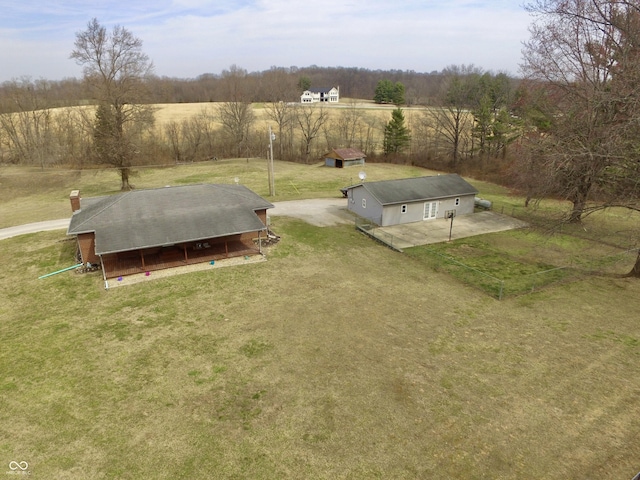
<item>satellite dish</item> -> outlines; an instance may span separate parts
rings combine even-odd
[[[364,171],[360,171],[358,175],[361,181],[364,181],[366,178],[366,173]]]

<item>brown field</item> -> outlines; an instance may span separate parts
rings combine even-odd
[[[216,102],[210,103],[157,104],[155,116],[157,125],[160,129],[170,121],[180,122],[203,112],[214,113],[217,106]],[[379,105],[361,100],[342,99],[338,105],[323,105],[329,113],[329,118],[334,119],[345,109],[354,106],[365,116],[378,120],[381,125],[391,119],[391,111],[396,107],[391,105]],[[257,122],[255,126],[257,130],[266,129],[270,122],[273,129],[277,125],[267,117],[264,103],[253,104]],[[403,107],[407,124],[410,125],[412,117],[426,110],[424,107]],[[313,108],[322,108],[317,103]]]

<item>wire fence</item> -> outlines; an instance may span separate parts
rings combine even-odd
[[[551,286],[566,282],[575,281],[593,275],[622,275],[630,270],[638,254],[638,248],[629,249],[614,255],[604,256],[596,259],[572,260],[566,265],[539,271],[534,273],[514,276],[502,279],[463,263],[452,257],[425,247],[420,250],[426,254],[418,257],[435,271],[443,271],[457,278],[466,284],[479,289],[499,300],[510,297],[532,293]]]
[[[591,275],[605,275],[620,276],[630,271],[634,264],[638,253],[638,248],[632,248],[610,255],[605,255],[597,257],[588,256],[573,258],[567,257],[565,265],[530,273],[518,275],[511,274],[510,278],[499,278],[480,269],[466,264],[451,256],[447,255],[427,246],[422,246],[418,252],[412,252],[411,257],[417,259],[433,270],[445,272],[467,284],[483,291],[491,296],[500,300],[505,298],[533,293],[547,287],[565,282],[575,281]],[[377,241],[399,252],[403,252],[401,245],[406,249],[406,241],[378,228],[376,224],[366,219],[356,218],[356,228]],[[505,257],[504,262],[510,261]]]
[[[399,237],[393,235],[378,228],[378,225],[367,219],[356,217],[355,222],[356,229],[361,231],[375,240],[380,242],[394,250],[402,252],[400,245],[402,243],[406,244],[406,242],[401,242]]]

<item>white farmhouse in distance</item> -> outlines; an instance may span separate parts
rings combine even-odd
[[[324,102],[331,103],[339,103],[339,87],[333,87],[331,88],[321,88],[305,90],[301,96],[301,103],[305,104],[310,103],[320,103]]]

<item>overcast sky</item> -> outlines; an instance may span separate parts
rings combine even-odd
[[[488,71],[519,74],[522,42],[528,39],[528,26],[532,19],[523,9],[520,0],[330,0],[314,1],[290,0],[76,0],[0,0],[0,82],[23,77],[54,80],[81,76],[80,68],[69,58],[77,32],[84,30],[93,17],[109,29],[115,25],[123,26],[143,41],[143,51],[153,60],[156,75],[183,78],[194,78],[203,73],[220,73],[234,64],[251,72],[265,70],[273,66],[283,67],[316,65],[326,67],[356,67],[377,70],[397,69],[430,72],[451,65],[471,64]]]

